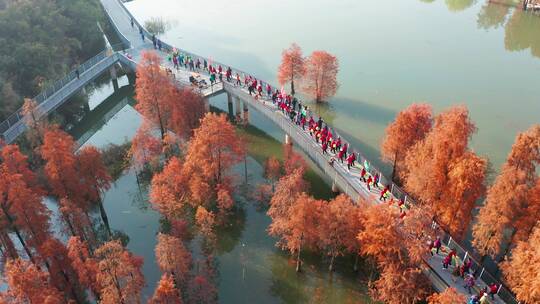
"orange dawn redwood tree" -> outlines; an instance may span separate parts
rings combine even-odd
[[[480,210],[476,222],[473,228],[473,244],[481,254],[495,256],[500,253],[504,243],[508,243],[505,254],[519,241],[526,241],[530,235],[540,215],[540,181],[536,173],[540,160],[540,125],[534,125],[526,131],[518,135],[509,155],[494,183],[488,191],[484,206]],[[506,233],[510,231],[510,237]]]
[[[189,179],[186,175],[182,174],[183,170],[183,166],[181,160],[176,157],[172,157],[165,166],[162,172],[156,174],[152,177],[150,196],[150,201],[153,207],[169,220],[180,217],[187,203],[187,198],[189,197],[188,184]]]
[[[289,82],[291,86],[291,94],[295,96],[295,80],[301,80],[306,73],[305,60],[302,53],[300,46],[293,42],[290,47],[282,52],[282,60],[280,65],[278,69],[278,81],[282,86]]]
[[[22,113],[24,116],[24,120],[28,128],[27,132],[25,134],[31,146],[32,150],[34,150],[43,144],[43,139],[44,133],[48,126],[46,119],[40,119],[43,115],[43,111],[39,107],[35,100],[26,98],[22,107]]]
[[[509,285],[515,293],[518,300],[525,304],[540,303],[540,275],[538,270],[540,267],[540,220],[527,241],[519,241],[513,251],[509,260],[502,263],[502,267],[505,278]]]
[[[77,274],[80,283],[86,288],[92,291],[97,298],[99,298],[99,287],[97,280],[98,261],[91,256],[87,244],[78,237],[71,237],[67,242],[68,255],[71,261],[71,265]]]
[[[233,125],[228,120],[225,114],[220,115],[212,113],[207,113],[201,121],[201,126],[195,130],[195,134],[189,144],[185,159],[185,164],[192,173],[200,172],[199,174],[206,180],[210,180],[214,186],[221,184],[224,180],[224,173],[233,166],[243,160],[245,152],[245,144],[235,130]]]
[[[301,252],[303,248],[316,248],[318,237],[319,229],[322,219],[322,212],[324,201],[315,199],[305,193],[301,193],[288,209],[289,213],[288,218],[281,222],[281,226],[277,230],[274,221],[268,229],[270,235],[278,237],[278,241],[276,245],[284,250],[288,250],[291,254],[296,255],[296,272],[300,271],[301,265]]]
[[[424,299],[430,294],[431,288],[430,284],[420,268],[412,267],[404,267],[398,264],[388,264],[383,267],[378,280],[374,282],[374,288],[369,291],[374,298],[389,304],[415,304]]]
[[[190,87],[186,87],[178,89],[173,85],[171,89],[171,103],[168,110],[171,112],[169,127],[174,133],[182,138],[187,139],[193,134],[193,130],[199,127],[201,118],[203,117],[206,111],[205,106],[205,97],[204,97]]]
[[[141,170],[148,165],[153,168],[158,167],[163,148],[161,141],[157,137],[152,134],[152,123],[143,117],[143,122],[132,139],[131,146],[129,152],[129,156],[135,167]]]
[[[112,235],[107,214],[102,201],[101,194],[109,189],[111,184],[112,180],[103,161],[101,152],[95,146],[84,146],[79,152],[77,156],[78,162],[78,170],[82,181],[81,186],[87,191],[87,200],[98,205],[101,217],[109,237]]]
[[[376,260],[381,273],[379,278],[374,284],[375,288],[371,290],[372,295],[377,299],[386,303],[415,303],[429,295],[430,287],[419,265],[421,258],[415,251],[411,250],[420,243],[426,244],[420,240],[410,243],[407,225],[403,225],[397,220],[398,216],[397,211],[383,205],[361,205],[360,220],[362,228],[357,236],[361,244],[360,251],[363,255],[371,256]]]
[[[26,156],[21,153],[17,145],[7,145],[2,148],[1,154],[0,177],[0,226],[5,232],[14,231],[16,235],[30,259],[35,262],[34,257],[35,251],[39,252],[39,248],[50,236],[50,232],[49,221],[51,213],[43,202],[43,191],[37,181],[37,176],[29,169]],[[7,250],[11,251],[9,236],[6,235],[6,240]],[[12,258],[17,257],[14,252],[8,252]]]
[[[357,225],[354,225],[354,221],[358,221],[357,217],[356,208],[352,200],[347,195],[342,194],[327,203],[322,205],[321,216],[321,223],[318,228],[319,232],[319,246],[330,258],[329,271],[333,271],[334,261],[337,256],[342,256],[349,252],[350,247],[356,247],[349,244],[348,240],[356,241],[356,235],[358,234]]]
[[[181,304],[183,303],[180,296],[180,293],[175,284],[172,276],[168,274],[163,274],[157,286],[153,296],[149,303],[150,304]]]
[[[268,215],[272,220],[268,228],[268,231],[276,235],[280,235],[286,233],[286,224],[289,219],[290,209],[302,192],[307,191],[308,185],[303,178],[303,172],[301,169],[297,169],[290,174],[282,177],[277,184],[273,195],[270,202],[270,207],[267,212]]]
[[[5,303],[33,303],[56,304],[66,303],[62,293],[51,284],[49,274],[41,270],[31,262],[19,259],[14,260],[8,260],[6,264],[4,273],[8,287],[7,291],[0,293],[0,302]]]
[[[395,119],[386,129],[384,138],[381,144],[381,154],[383,161],[387,162],[392,164],[392,180],[403,181],[403,174],[401,174],[401,169],[408,151],[413,145],[424,138],[427,133],[431,130],[433,122],[432,109],[430,105],[426,104],[417,104],[415,103],[398,113]]]
[[[202,205],[209,210],[211,203],[216,201],[219,189],[231,189],[231,179],[226,175],[233,166],[243,161],[246,151],[245,144],[241,137],[237,134],[234,127],[227,119],[225,114],[218,115],[211,113],[207,113],[201,121],[200,127],[196,129],[192,138],[189,143],[184,162],[183,174],[189,177],[189,185],[191,202],[195,207]]]
[[[303,90],[306,94],[314,99],[317,103],[325,101],[330,97],[336,94],[339,85],[337,81],[337,74],[339,70],[339,65],[336,57],[324,51],[314,51],[306,61],[306,71],[304,79],[304,85]]]
[[[455,288],[450,287],[445,289],[442,293],[435,293],[427,298],[427,300],[428,304],[449,304],[462,303],[466,303],[467,299],[464,295],[458,292]]]
[[[191,264],[191,255],[180,239],[160,232],[157,237],[158,241],[156,245],[155,252],[157,263],[163,273],[172,275],[176,286],[178,287],[182,286],[186,283]]]
[[[161,59],[158,54],[152,51],[146,51],[141,53],[142,57],[137,67],[136,76],[137,78],[135,90],[137,104],[135,108],[147,119],[158,125],[161,133],[161,140],[165,137],[171,113],[168,108],[172,104],[171,93],[173,92],[171,80],[165,71],[161,67]]]
[[[272,186],[272,193],[275,189],[275,184],[279,179],[281,175],[281,165],[278,159],[272,156],[267,159],[265,163],[265,173],[264,171],[265,178],[269,180]]]
[[[99,260],[98,265],[96,279],[99,288],[101,299],[101,303],[108,304],[119,304],[138,303],[140,300],[140,294],[141,290],[144,285],[144,278],[142,274],[141,269],[143,262],[142,258],[134,256],[125,249],[119,241],[110,241],[105,243],[94,252],[95,257]]]
[[[458,240],[462,238],[471,219],[471,212],[476,202],[485,193],[485,178],[487,167],[487,160],[478,156],[468,149],[468,142],[476,128],[470,119],[468,109],[464,106],[455,106],[437,116],[432,130],[428,133],[424,139],[416,143],[409,151],[405,160],[405,187],[408,192],[433,211],[435,219]]]

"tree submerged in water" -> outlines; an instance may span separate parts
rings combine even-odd
[[[153,17],[146,21],[145,20],[144,26],[151,34],[158,35],[164,34],[170,27],[170,24],[161,17]]]

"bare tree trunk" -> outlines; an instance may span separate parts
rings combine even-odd
[[[297,254],[297,255],[296,272],[300,272],[301,268],[301,255],[300,257],[301,250],[301,246],[299,246]]]
[[[111,229],[109,223],[107,214],[105,209],[104,208],[102,200],[100,196],[98,200],[98,205],[100,210],[100,214],[105,227],[108,234],[108,239],[111,239],[112,235]]]
[[[331,255],[331,259],[329,267],[329,271],[331,272],[333,271],[333,267],[335,258],[335,254],[333,252]]]
[[[357,254],[355,254],[355,260],[353,268],[353,269],[356,273],[358,271],[358,267],[359,255]]]
[[[2,205],[2,210],[7,221],[10,227],[12,228],[24,249],[29,258],[33,264],[37,265],[32,253],[31,252],[23,238],[19,230],[14,223],[14,221],[4,205]]]
[[[391,178],[392,181],[395,182],[396,169],[397,161],[397,153],[396,151],[394,158],[392,171]]]
[[[14,259],[18,258],[18,255],[15,247],[11,239],[7,233],[3,232],[1,232],[0,235],[0,243],[4,246],[5,250],[4,252],[8,254],[12,259]]]

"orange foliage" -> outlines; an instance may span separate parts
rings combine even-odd
[[[194,129],[199,127],[200,120],[204,115],[205,111],[205,101],[203,96],[189,87],[185,87],[181,89],[174,88],[172,89],[171,104],[168,110],[171,112],[169,127],[175,134],[183,138],[189,138],[192,134]]]
[[[540,222],[539,222],[527,241],[519,241],[516,246],[510,259],[502,263],[502,267],[504,275],[509,285],[515,293],[518,300],[524,303],[531,304],[540,302],[540,271],[539,273],[540,265]]]
[[[136,108],[143,116],[159,126],[162,140],[164,139],[171,113],[169,107],[172,103],[171,94],[174,86],[166,72],[161,67],[161,58],[157,53],[150,51],[146,51],[141,53],[142,58],[137,67],[137,78],[135,91],[137,103]]]
[[[100,289],[101,302],[107,304],[115,304],[120,303],[124,304],[131,303],[137,303],[140,298],[140,294],[141,290],[144,285],[144,278],[141,272],[142,262],[142,258],[137,257],[125,250],[119,241],[111,241],[104,244],[95,251],[95,257],[99,260],[98,265],[97,281]]]
[[[435,293],[427,298],[428,304],[447,304],[466,303],[467,300],[465,296],[457,291],[455,288],[449,287],[444,290],[444,292],[440,293]]]
[[[152,130],[151,123],[145,119],[142,124],[137,131],[134,137],[133,137],[129,154],[133,161],[135,166],[141,168],[148,164],[152,167],[157,167],[161,155],[162,149],[162,145],[159,139],[152,134]]]
[[[273,232],[276,236],[285,233],[287,221],[290,213],[289,210],[295,202],[302,192],[306,191],[308,186],[307,185],[303,178],[303,174],[301,170],[296,170],[290,174],[282,177],[277,184],[274,194],[270,202],[270,207],[267,213],[272,220],[268,230]]]
[[[522,170],[526,172],[528,180],[534,183],[537,178],[536,171],[537,166],[540,164],[540,125],[534,125],[526,131],[518,135],[510,153],[507,159],[507,165]]]
[[[371,289],[371,293],[374,298],[389,304],[412,304],[417,303],[421,300],[425,299],[430,293],[431,288],[426,277],[424,275],[420,269],[411,267],[405,267],[399,264],[388,264],[383,267],[379,278],[375,283],[375,288]]]
[[[214,236],[213,231],[213,229],[215,225],[215,216],[210,210],[210,212],[206,210],[203,206],[199,206],[196,211],[195,219],[198,226],[199,226],[201,233],[205,236],[209,238],[211,238]]]
[[[182,302],[179,291],[175,286],[174,281],[172,276],[168,274],[163,274],[158,284],[158,285],[152,298],[148,303],[151,304],[181,304]]]
[[[408,241],[400,230],[400,223],[397,221],[398,215],[397,211],[383,204],[379,205],[366,205],[359,207],[363,210],[360,214],[360,220],[362,228],[357,237],[360,242],[360,252],[364,255],[372,256],[380,264],[401,264],[405,265],[410,264],[410,259],[405,245]]]
[[[101,201],[101,193],[109,189],[111,184],[112,180],[103,161],[101,153],[95,146],[86,146],[81,148],[77,156],[78,164],[78,169],[79,175],[82,181],[82,187],[87,190],[89,200],[93,202]]]
[[[316,102],[321,102],[325,101],[330,97],[336,94],[338,88],[337,75],[339,69],[338,62],[336,57],[324,51],[314,51],[306,61],[306,71],[304,79],[304,92],[311,97],[315,99]]]
[[[306,247],[311,248],[316,248],[318,241],[319,228],[321,224],[323,206],[325,202],[321,200],[317,200],[309,196],[305,193],[301,193],[288,209],[288,218],[280,220],[280,228],[273,221],[268,230],[270,235],[278,237],[278,241],[276,245],[284,250],[288,250],[292,254],[296,254],[297,263],[296,270],[299,271],[301,263],[300,255],[302,248]]]
[[[15,226],[24,233],[29,245],[37,249],[49,236],[50,232],[49,224],[50,212],[43,202],[43,191],[39,185],[35,174],[29,169],[26,157],[20,152],[18,147],[13,145],[7,145],[2,148],[1,157],[2,162],[0,168],[0,193],[2,194],[0,202],[0,214],[2,219],[6,224]]]
[[[15,260],[10,260],[6,263],[4,275],[9,289],[4,293],[0,294],[0,301],[7,303],[38,303],[57,304],[64,303],[64,299],[61,293],[50,283],[50,279],[48,273],[40,270],[34,265],[28,261],[19,259]]]
[[[28,128],[27,132],[25,134],[29,142],[31,147],[34,149],[40,146],[43,142],[44,133],[48,126],[46,119],[42,119],[44,113],[39,107],[37,103],[32,99],[25,98],[24,103],[22,107],[22,113],[24,116],[24,121]]]
[[[189,194],[186,188],[188,181],[185,175],[182,174],[183,168],[181,161],[176,157],[172,157],[165,166],[162,172],[154,175],[151,182],[150,201],[155,209],[159,211],[163,215],[169,219],[173,219],[181,214],[186,203],[186,199]]]
[[[265,163],[265,177],[272,182],[272,185],[274,183],[280,178],[281,174],[281,165],[278,159],[272,156],[267,159]]]
[[[278,69],[278,82],[283,85],[289,82],[291,83],[291,94],[295,96],[295,80],[299,80],[306,74],[305,60],[303,57],[301,48],[294,42],[290,47],[282,52],[282,60],[280,65]]]
[[[424,138],[427,133],[432,129],[432,109],[430,105],[426,104],[411,104],[410,106],[398,113],[394,121],[386,128],[385,135],[381,145],[381,154],[383,161],[393,164],[393,168],[392,177],[401,181],[404,177],[402,173],[403,162],[410,148],[416,143]]]
[[[457,239],[463,237],[464,227],[470,222],[470,214],[476,200],[480,198],[485,190],[484,179],[488,161],[477,156],[467,148],[469,140],[476,129],[474,125],[470,120],[467,108],[463,106],[456,106],[436,116],[434,126],[424,139],[416,143],[408,152],[405,163],[406,169],[405,188],[422,203],[431,206],[437,221]]]
[[[212,284],[206,276],[199,274],[194,277],[190,285],[189,290],[189,303],[204,303],[208,304],[217,303],[217,291],[216,287]]]
[[[282,147],[284,147],[284,165],[283,163],[284,170],[286,175],[288,175],[295,171],[295,170],[300,169],[303,175],[307,168],[307,165],[305,161],[300,154],[296,153],[294,150],[292,145],[288,145],[286,144]]]
[[[86,243],[82,241],[79,237],[71,237],[68,242],[67,247],[68,251],[68,255],[71,261],[71,265],[77,274],[79,281],[83,286],[92,290],[96,294],[98,293],[99,289],[96,278],[97,272],[97,261],[91,257]]]
[[[357,209],[351,199],[343,193],[326,204],[322,204],[321,223],[318,228],[319,232],[319,246],[331,259],[329,268],[332,272],[335,257],[344,255],[350,251],[351,247],[356,248],[355,244],[351,244],[351,240],[356,243],[356,236],[358,233],[358,225],[355,224],[358,220],[356,211]]]
[[[87,204],[84,198],[85,193],[81,191],[79,175],[77,171],[77,159],[74,153],[75,149],[75,143],[72,137],[54,125],[53,127],[45,132],[44,138],[44,142],[41,148],[41,156],[46,161],[45,172],[52,194],[58,198],[69,198],[72,202],[81,207]]]
[[[74,299],[81,299],[83,292],[78,283],[77,272],[72,266],[72,262],[69,256],[68,250],[64,244],[60,240],[53,238],[48,238],[43,244],[40,249],[40,252],[42,260],[47,266],[50,277],[50,281],[62,291],[67,294],[69,293]]]
[[[189,273],[191,262],[191,254],[185,247],[181,240],[173,236],[165,234],[159,233],[157,238],[158,242],[155,249],[156,260],[162,272],[171,274],[174,278],[177,286],[186,282],[186,279]]]
[[[218,208],[221,213],[226,214],[234,207],[234,199],[233,199],[229,190],[224,188],[219,188],[218,192],[217,193],[217,204]]]
[[[485,204],[480,210],[477,221],[473,228],[473,245],[483,254],[497,255],[501,251],[502,243],[510,242],[510,246],[518,242],[527,240],[535,225],[537,220],[540,216],[540,181],[537,176],[536,169],[540,161],[540,126],[536,125],[525,132],[518,135],[506,162],[491,188],[488,190]],[[509,239],[506,233],[509,229],[512,233]]]
[[[234,165],[242,161],[245,153],[245,146],[243,141],[236,133],[234,126],[228,120],[225,114],[218,115],[213,113],[207,113],[201,121],[201,126],[195,130],[194,136],[190,142],[186,156],[185,165],[193,175],[199,175],[205,180],[211,180],[214,187],[223,183],[224,172],[230,169]]]

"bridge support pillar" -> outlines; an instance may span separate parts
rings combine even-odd
[[[243,104],[243,118],[242,118],[244,125],[250,124],[249,123],[249,112],[248,107],[245,101]]]
[[[288,145],[292,145],[292,141],[291,137],[287,134],[285,134],[285,144]]]
[[[208,112],[210,111],[209,98],[204,98],[204,103],[205,111]]]
[[[112,81],[114,92],[117,92],[119,90],[119,86],[118,81],[117,79],[113,79]]]
[[[135,85],[136,79],[135,73],[129,73],[128,75],[127,73],[128,81],[129,85]]]
[[[227,95],[228,111],[229,119],[232,121],[234,118],[234,112],[233,108],[232,95],[228,92],[227,91]]]
[[[242,116],[241,117],[241,112],[240,103],[241,105],[240,99],[239,97],[235,97],[235,121],[237,122],[241,122]]]
[[[116,66],[114,65],[110,68],[110,73],[112,81],[113,80],[117,80],[117,73]]]
[[[335,179],[332,184],[332,188],[331,188],[333,193],[338,193],[339,191],[339,189],[337,185]]]

